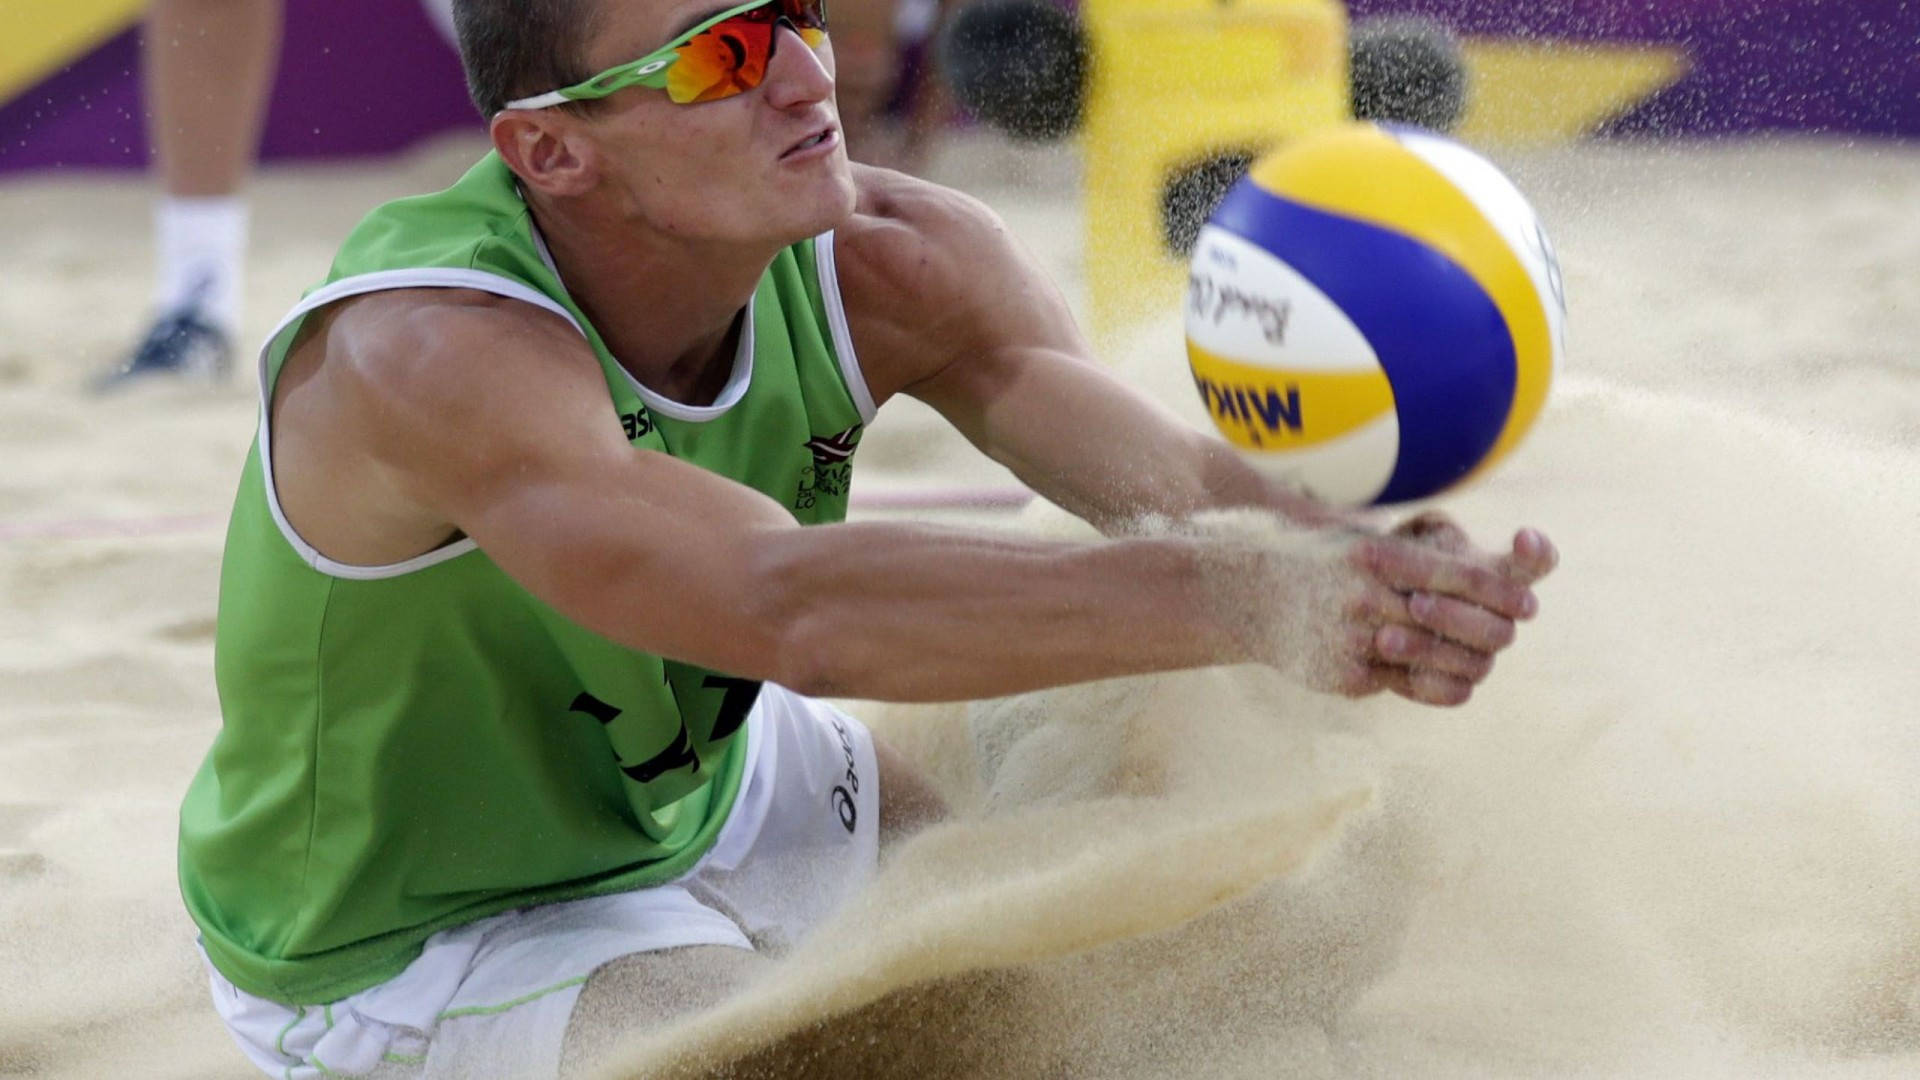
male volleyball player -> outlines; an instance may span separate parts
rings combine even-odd
[[[1265,661],[1334,693],[1392,691],[1433,705],[1463,702],[1536,604],[1528,586],[1553,566],[1553,547],[1527,530],[1500,556],[1476,553],[1451,524],[1425,517],[1389,536],[1368,535],[1262,479],[1219,443],[1174,423],[1098,367],[1053,288],[978,202],[899,174],[848,166],[834,107],[832,48],[820,0],[457,0],[462,55],[496,149],[450,190],[377,208],[343,244],[327,281],[296,307],[262,352],[263,422],[235,507],[223,570],[216,657],[225,724],[182,808],[181,871],[222,1016],[250,1058],[273,1075],[549,1075],[593,1044],[592,1015],[638,1026],[708,1001],[817,921],[872,871],[879,835],[938,813],[938,799],[907,765],[819,695],[932,701],[996,695],[1090,679],[1227,662]],[[851,460],[878,406],[899,393],[921,398],[1037,491],[1116,535],[1071,544],[902,523],[844,523]],[[1326,530],[1325,557],[1191,535],[1126,536],[1128,522],[1222,507],[1261,507]]]

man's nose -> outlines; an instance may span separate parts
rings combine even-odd
[[[790,22],[783,18],[774,27],[776,42],[769,60],[766,87],[769,103],[779,108],[806,106],[831,97],[834,87],[831,54],[825,41],[819,52],[809,46]]]

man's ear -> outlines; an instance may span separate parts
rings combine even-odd
[[[597,181],[597,156],[572,116],[550,110],[508,110],[495,114],[489,126],[492,143],[508,166],[526,187],[551,196],[576,196],[590,190]]]

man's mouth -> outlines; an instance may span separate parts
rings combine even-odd
[[[830,142],[838,136],[836,127],[828,126],[796,144],[783,153],[782,158],[787,158],[807,152]]]

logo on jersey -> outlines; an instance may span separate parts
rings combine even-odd
[[[804,445],[813,462],[803,468],[794,503],[795,510],[811,510],[822,497],[844,497],[849,490],[851,477],[851,462],[863,431],[863,425],[857,424],[839,433],[811,438]]]
[[[634,412],[621,414],[620,418],[627,439],[631,442],[651,434],[655,429],[655,423],[650,413],[645,406],[641,406]]]
[[[849,461],[858,445],[863,428],[858,424],[834,435],[817,437],[804,444],[814,458],[816,468],[822,468]]]

